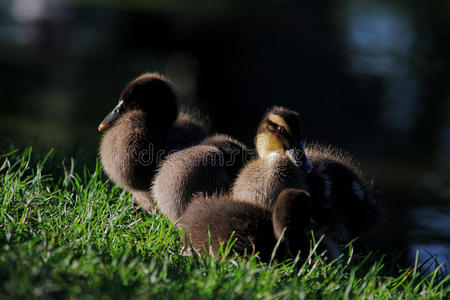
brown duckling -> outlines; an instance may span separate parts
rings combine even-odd
[[[151,181],[157,167],[170,152],[177,151],[199,143],[206,135],[205,129],[199,121],[184,113],[179,112],[176,97],[167,79],[158,73],[146,73],[133,80],[126,86],[119,99],[119,103],[106,117],[98,127],[98,131],[105,131],[100,144],[100,155],[102,164],[110,179],[124,189],[132,193],[135,200],[142,208],[152,211],[154,206],[150,191]]]
[[[234,180],[238,171],[247,162],[248,158],[251,154],[244,144],[226,135],[221,134],[217,134],[203,140],[199,145],[191,147],[185,149],[168,156],[157,172],[153,183],[152,192],[159,211],[175,222],[182,216],[186,207],[195,195],[200,193],[207,194],[221,193],[227,191]]]
[[[208,252],[210,242],[213,255],[217,254],[221,246],[225,247],[231,236],[235,240],[232,250],[242,256],[249,255],[259,252],[259,256],[264,262],[269,260],[280,237],[281,241],[276,253],[276,258],[282,258],[289,252],[295,254],[299,251],[309,251],[309,240],[311,206],[309,194],[301,190],[287,189],[278,196],[273,211],[259,205],[235,200],[228,194],[223,194],[208,196],[201,195],[195,198],[187,208],[185,213],[178,226],[185,231],[184,242],[186,246],[194,246],[203,255]]]
[[[267,111],[258,128],[256,139],[256,147],[258,158],[245,166],[240,172],[232,188],[233,197],[239,200],[262,205],[267,208],[272,209],[276,199],[283,189],[290,188],[308,189],[305,183],[305,177],[312,168],[312,164],[304,154],[303,143],[303,134],[298,113],[283,107],[273,107]]]

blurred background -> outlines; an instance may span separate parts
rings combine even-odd
[[[181,103],[187,107],[194,107],[209,120],[214,131],[227,133],[251,145],[257,125],[264,111],[273,104],[284,105],[301,112],[307,138],[340,147],[354,154],[369,178],[374,179],[378,197],[386,211],[386,221],[368,240],[374,249],[386,252],[404,252],[413,262],[417,249],[422,262],[432,254],[449,269],[450,239],[450,0],[425,1],[331,0],[309,1],[279,0],[193,0],[187,1],[89,0],[1,0],[0,8],[0,144],[12,143],[17,147],[30,144],[39,152],[54,148],[63,153],[71,153],[77,147],[90,166],[94,166],[99,141],[98,124],[114,106],[122,89],[129,80],[146,71],[158,71],[169,77],[174,84]]]

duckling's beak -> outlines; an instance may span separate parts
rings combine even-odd
[[[123,111],[123,100],[121,100],[117,106],[110,112],[100,124],[98,127],[98,131],[102,131],[112,126],[117,119],[119,118]]]
[[[303,144],[304,143],[300,140],[301,141],[295,142],[296,146],[301,153],[301,157],[300,155],[299,160],[297,163],[302,169],[308,172],[309,172],[312,170],[313,166],[311,162],[306,155]]]

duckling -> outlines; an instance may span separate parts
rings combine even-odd
[[[233,197],[239,200],[261,205],[266,208],[273,209],[274,201],[282,190],[286,188],[299,188],[310,192],[312,204],[312,221],[317,224],[314,229],[316,237],[325,234],[323,243],[329,258],[336,258],[340,253],[338,244],[345,243],[371,229],[380,217],[380,210],[372,198],[371,187],[363,177],[351,157],[343,152],[330,147],[326,148],[315,143],[303,148],[303,135],[298,114],[286,108],[278,107],[272,107],[265,115],[258,129],[256,139],[256,146],[258,158],[244,167],[239,174],[232,189]]]
[[[286,189],[278,196],[273,211],[262,206],[233,199],[230,194],[217,194],[210,196],[200,195],[193,200],[187,208],[185,213],[177,227],[184,229],[184,244],[188,247],[192,245],[203,255],[207,253],[210,245],[215,256],[223,243],[224,249],[231,236],[235,240],[232,250],[242,256],[258,253],[261,260],[265,261],[269,260],[279,239],[280,243],[276,253],[276,258],[282,258],[290,252],[295,254],[299,251],[309,251],[310,214],[311,206],[309,194],[303,190]]]
[[[366,180],[354,159],[351,155],[339,149],[329,146],[325,146],[315,143],[311,143],[305,147],[306,154],[312,163],[314,167],[307,177],[306,181],[314,203],[318,203],[315,215],[316,221],[323,226],[324,231],[329,233],[337,243],[347,242],[352,239],[368,231],[376,225],[382,215],[382,211],[373,198],[373,184]]]
[[[151,181],[157,167],[170,152],[177,151],[198,143],[206,137],[206,130],[202,124],[187,114],[179,112],[175,94],[167,79],[158,73],[145,73],[128,83],[122,93],[116,106],[99,125],[98,130],[104,132],[100,145],[100,156],[103,167],[110,179],[125,190],[131,192],[138,205],[149,211],[153,211],[154,207],[153,201],[150,191]]]
[[[238,171],[249,159],[251,153],[244,144],[226,135],[221,134],[217,134],[203,140],[200,144],[177,152],[167,157],[159,169],[155,177],[152,188],[153,197],[156,201],[159,212],[167,216],[174,222],[178,220],[182,215],[186,207],[197,193],[204,193],[209,194],[226,192],[234,180]]]
[[[303,142],[303,134],[299,114],[296,112],[283,107],[277,107],[275,106],[267,111],[257,130],[256,143],[256,147],[258,158],[247,164],[240,172],[237,177],[232,189],[232,193],[234,198],[252,203],[259,204],[270,209],[272,209],[276,199],[283,189],[290,188],[307,189],[305,178],[307,174],[312,168],[312,164],[304,153]]]

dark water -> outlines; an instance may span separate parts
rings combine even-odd
[[[93,165],[100,135],[96,131],[98,123],[113,106],[121,90],[128,80],[145,71],[160,71],[173,81],[182,104],[195,107],[210,119],[213,130],[230,134],[250,144],[261,114],[272,104],[286,105],[301,112],[307,139],[330,143],[355,154],[369,177],[373,178],[387,216],[383,226],[369,239],[372,247],[385,252],[403,250],[413,259],[418,248],[422,262],[432,253],[441,262],[449,264],[450,246],[449,222],[450,172],[450,1],[310,1],[302,4],[298,1],[225,1],[191,2],[139,1],[84,1],[44,0],[8,0],[0,2],[0,142],[12,141],[15,145],[32,144],[38,151],[53,148],[70,155],[76,146],[84,159]]]

